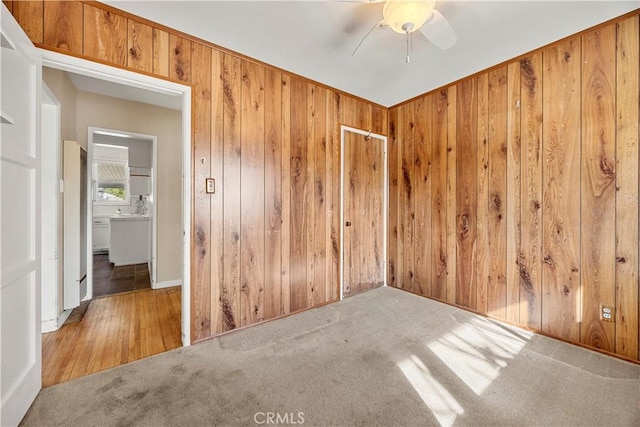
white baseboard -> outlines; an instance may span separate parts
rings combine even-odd
[[[152,289],[158,289],[177,286],[181,286],[182,284],[182,279],[175,279],[177,280],[166,281],[154,283],[152,285]]]
[[[41,327],[41,331],[42,333],[46,333],[55,331],[59,328],[58,324],[57,319],[51,319],[43,321],[42,322]]]
[[[46,333],[55,331],[59,329],[65,322],[68,318],[72,311],[73,310],[66,310],[56,319],[51,319],[42,321],[41,326],[41,333]]]

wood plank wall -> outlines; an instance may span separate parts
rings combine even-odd
[[[387,109],[257,62],[96,2],[62,1],[3,1],[35,44],[41,47],[191,85],[193,89],[192,190],[192,323],[191,342],[198,341],[230,330],[317,306],[339,299],[340,124],[383,134],[387,133]],[[204,194],[206,177],[216,178],[216,192],[212,195]]]
[[[639,234],[638,188],[639,176],[639,16],[635,15],[565,40],[524,57],[390,109],[390,171],[389,258],[388,281],[390,285],[518,324],[570,342],[578,343],[640,361],[638,312]],[[615,323],[600,320],[600,304],[615,307]],[[429,205],[431,216],[416,215]],[[422,264],[425,259],[431,260],[428,269]]]

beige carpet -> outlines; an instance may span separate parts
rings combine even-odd
[[[390,288],[380,288],[325,307],[235,333],[215,340],[169,352],[42,390],[22,424],[26,426],[171,426],[258,425],[422,426],[437,425],[481,426],[507,425],[514,426],[640,426],[640,367],[462,311],[452,307]]]

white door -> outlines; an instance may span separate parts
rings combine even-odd
[[[35,398],[41,387],[40,282],[40,246],[39,165],[41,97],[41,63],[37,52],[4,5],[2,5],[1,22],[2,43],[1,54],[1,79],[0,106],[2,118],[0,137],[0,220],[1,243],[0,248],[0,318],[1,396],[0,425],[9,426],[18,424]]]

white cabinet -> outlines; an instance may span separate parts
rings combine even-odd
[[[149,259],[149,220],[148,216],[132,215],[123,216],[111,218],[111,239],[109,255],[109,260],[117,266],[134,264],[147,263]]]
[[[93,235],[93,252],[96,253],[105,252],[109,250],[110,246],[110,217],[94,217],[92,227]]]

